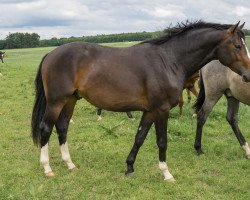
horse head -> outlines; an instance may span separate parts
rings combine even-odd
[[[224,38],[218,47],[217,52],[217,56],[220,62],[225,65],[229,67],[232,70],[242,76],[243,80],[246,82],[250,82],[250,57],[245,41],[245,36],[242,30],[243,27],[245,23],[239,26],[240,21],[237,24],[232,26],[226,30],[224,32]]]

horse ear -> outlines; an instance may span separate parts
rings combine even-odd
[[[240,28],[242,30],[245,24],[245,21],[243,24],[239,26],[239,30]]]
[[[228,29],[230,33],[234,33],[238,26],[240,22],[240,20],[237,24],[232,26]]]

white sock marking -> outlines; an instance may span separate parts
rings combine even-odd
[[[99,115],[97,115],[97,121],[103,120],[101,119],[103,118]]]
[[[250,55],[247,47],[245,42],[243,38],[241,38],[242,41],[244,45],[249,59],[250,59]]]
[[[50,172],[52,172],[52,170],[49,164],[49,157],[48,146],[48,142],[46,145],[41,148],[40,161],[41,164],[44,168],[45,175],[46,174]]]
[[[66,143],[61,145],[60,148],[62,156],[63,161],[67,164],[68,168],[68,169],[72,169],[76,167],[71,160],[71,157],[70,156],[67,141]]]
[[[168,169],[167,164],[166,162],[159,162],[159,167],[162,172],[163,172],[164,176],[164,180],[169,180],[174,179],[172,175],[171,174]]]
[[[245,145],[242,146],[242,147],[245,151],[247,156],[250,155],[250,149],[248,143],[246,141]]]

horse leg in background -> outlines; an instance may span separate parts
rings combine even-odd
[[[62,159],[67,165],[68,169],[71,170],[75,169],[76,167],[71,160],[67,142],[67,133],[70,119],[71,119],[74,109],[77,100],[75,97],[71,97],[68,101],[63,108],[55,125],[57,131],[60,148]]]
[[[98,118],[97,120],[100,121],[102,119],[101,115],[102,109],[100,108],[96,108],[96,114]]]
[[[148,112],[143,112],[136,136],[135,137],[135,141],[133,146],[128,156],[126,161],[127,165],[127,170],[124,174],[129,175],[133,173],[134,171],[134,167],[133,167],[137,154],[145,139],[149,130],[152,125],[153,121],[153,118],[152,113]]]
[[[132,116],[131,112],[126,112],[127,115],[129,119],[134,120],[136,119]]]
[[[183,114],[183,109],[184,101],[183,96],[183,92],[181,92],[181,96],[180,94],[178,105],[179,105],[179,115],[182,116]]]
[[[198,92],[195,86],[195,84],[193,87],[189,89],[195,96],[197,99],[198,95]],[[191,101],[191,97],[190,95],[190,99]],[[189,91],[189,93],[190,93],[190,92]]]
[[[240,130],[238,126],[238,115],[239,105],[239,101],[233,97],[227,97],[227,104],[228,102],[227,110],[227,114],[226,118],[229,123],[231,126],[235,134],[235,135],[239,142],[241,146],[245,151],[246,152],[246,156],[249,160],[250,158],[250,149],[247,142],[246,141]]]
[[[39,128],[40,134],[40,141],[41,151],[40,158],[40,162],[44,169],[46,176],[51,177],[49,176],[54,176],[54,174],[49,164],[49,159],[48,144],[49,140],[53,127],[56,122],[59,115],[62,109],[66,102],[67,101],[64,100],[60,101],[55,101],[58,103],[53,103],[47,102],[45,113],[43,119],[40,124]]]
[[[197,125],[195,142],[194,147],[195,148],[198,155],[204,154],[201,148],[201,144],[202,134],[203,127],[207,119],[207,118],[215,105],[221,97],[223,94],[219,92],[218,93],[212,94],[208,96],[205,97],[205,100],[200,110],[198,111],[197,116]]]
[[[161,171],[162,171],[164,176],[164,180],[171,182],[175,181],[175,180],[170,172],[169,172],[166,160],[167,142],[167,125],[169,114],[169,112],[164,112],[160,111],[155,113],[154,114],[154,119],[156,134],[157,141],[157,145],[159,149],[159,167]]]
[[[191,96],[190,91],[187,87],[186,90],[188,98],[188,103],[192,102],[191,101]]]

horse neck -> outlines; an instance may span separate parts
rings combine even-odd
[[[216,55],[216,51],[217,47],[223,38],[223,31],[219,30],[211,29],[202,29],[200,30],[192,31],[182,36],[180,36],[174,40],[169,41],[171,45],[166,44],[165,48],[170,48],[175,58],[177,65],[182,68],[186,78],[190,76],[200,69],[212,60],[217,59]],[[178,47],[176,48],[171,48],[172,47]]]

